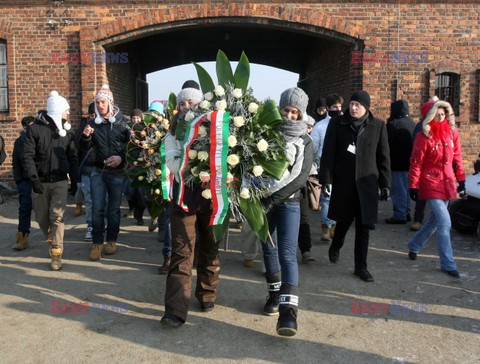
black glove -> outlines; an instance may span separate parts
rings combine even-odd
[[[260,201],[264,211],[266,214],[272,209],[274,205],[268,197],[266,198],[265,198]]]
[[[69,194],[72,196],[75,196],[76,193],[78,188],[77,183],[75,181],[71,181],[71,185],[69,190]]]
[[[419,190],[417,189],[410,189],[410,197],[413,201],[417,201],[419,198]]]
[[[465,195],[466,194],[465,189],[465,181],[458,181],[458,185],[457,190],[458,194],[463,195]]]
[[[390,195],[390,189],[387,187],[382,187],[380,190],[380,196],[379,196],[381,201],[387,201],[389,199]]]
[[[31,181],[33,191],[38,194],[43,194],[44,192],[44,187],[40,180],[37,178],[33,179]]]
[[[325,184],[323,185],[322,186],[321,191],[325,198],[326,196],[326,198],[330,197],[331,193],[332,184]]]

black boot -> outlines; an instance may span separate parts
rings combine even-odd
[[[280,302],[279,309],[279,317],[277,323],[276,329],[278,334],[282,336],[294,336],[297,331],[297,320],[298,302],[297,287],[292,286],[287,284],[283,284],[280,293],[279,298]]]
[[[278,315],[279,311],[279,292],[281,284],[281,282],[274,282],[272,283],[267,283],[268,290],[269,294],[269,296],[267,296],[267,300],[264,306],[264,314],[269,316]]]

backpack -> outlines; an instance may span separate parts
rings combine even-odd
[[[5,151],[5,144],[4,140],[2,136],[0,136],[0,164],[1,166],[6,159],[7,155]]]

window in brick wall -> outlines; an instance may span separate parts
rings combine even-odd
[[[459,117],[460,91],[460,75],[456,73],[450,72],[445,72],[435,76],[435,94],[439,99],[447,101],[451,104],[455,115]]]
[[[6,44],[5,40],[0,39],[0,112],[8,112],[8,93],[7,72],[7,63],[6,48]]]

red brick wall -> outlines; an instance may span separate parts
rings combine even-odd
[[[395,92],[392,86],[397,78],[397,97],[406,99],[411,104],[411,116],[418,119],[421,102],[433,93],[433,74],[446,70],[454,70],[462,76],[460,117],[465,163],[469,166],[480,150],[478,138],[479,96],[479,33],[480,5],[477,0],[448,1],[418,0],[402,0],[399,8],[398,0],[372,1],[280,1],[172,1],[142,0],[138,1],[114,0],[107,2],[72,0],[64,1],[62,6],[54,6],[54,1],[38,0],[6,1],[0,2],[0,38],[7,40],[8,72],[10,113],[0,115],[0,133],[7,139],[7,151],[10,156],[14,140],[20,130],[19,119],[44,107],[47,95],[53,88],[70,101],[73,121],[80,119],[82,108],[86,108],[100,85],[110,80],[118,101],[130,108],[133,104],[132,88],[121,86],[122,79],[114,75],[114,67],[108,75],[104,64],[52,63],[52,52],[89,52],[102,49],[110,43],[144,35],[154,28],[174,27],[183,21],[200,21],[206,17],[241,17],[284,20],[286,29],[293,23],[301,23],[330,30],[356,38],[364,45],[366,53],[382,53],[395,51],[421,53],[428,52],[428,63],[399,64],[375,62],[364,63],[361,67],[348,64],[348,54],[339,43],[328,48],[333,56],[327,63],[314,61],[306,74],[310,87],[312,100],[325,92],[339,91],[348,98],[349,91],[357,88],[358,80],[362,80],[364,89],[370,92],[376,115],[384,119],[388,117],[389,105]],[[9,158],[0,169],[0,181],[10,180],[11,175]],[[72,22],[56,30],[49,30],[47,24],[49,17],[59,22],[65,19]],[[124,72],[125,65],[118,65],[129,84],[135,82],[131,72]],[[325,80],[328,75],[346,73],[346,78]]]

